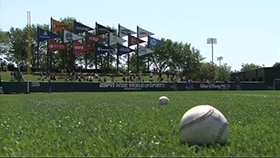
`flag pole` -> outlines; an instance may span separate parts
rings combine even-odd
[[[136,54],[137,64],[136,62],[137,66],[136,64],[136,70],[138,74],[139,70],[139,45],[137,41],[137,49]],[[137,24],[137,39],[139,39],[139,34],[138,29],[139,31],[138,27],[139,28]]]
[[[70,43],[71,47],[70,45],[71,49],[71,50],[72,64],[72,69],[75,70],[75,58],[74,47],[74,43],[73,38]]]
[[[89,51],[90,50],[86,51],[84,56],[85,64],[85,68],[87,71],[88,63],[88,57]],[[88,31],[86,31],[86,37],[85,42],[87,46],[89,45],[88,42]]]
[[[107,71],[105,74],[109,73],[109,67],[111,66],[109,66],[110,52],[107,52],[107,67],[108,65],[107,69],[108,73]],[[108,37],[108,47],[110,47],[110,41],[109,43],[110,39],[110,31],[107,33]]]
[[[49,62],[48,65],[50,70],[52,70],[52,52],[50,52],[49,48],[50,40],[47,40],[47,53],[49,58]]]
[[[50,71],[48,70],[52,68],[52,67],[51,63],[52,65],[52,55],[49,50],[49,39],[47,42],[47,49],[48,59],[47,68],[48,66],[47,70]],[[52,18],[52,16],[50,20],[51,24],[50,22],[51,32],[53,32],[53,27],[52,20],[53,22]]]
[[[119,56],[116,52],[117,57],[116,70],[116,74],[118,74],[119,70],[119,66],[118,68],[119,62]],[[118,24],[118,37],[120,37],[120,24]]]
[[[130,60],[130,53],[127,53],[127,72],[129,76],[129,72],[130,62],[129,58]]]
[[[72,65],[74,71],[76,64],[75,66],[75,61],[76,55],[74,51],[75,47],[74,49],[74,42],[72,37],[71,44],[71,49],[72,47],[71,51],[72,55],[71,54],[72,58]],[[72,32],[74,32],[74,25],[72,28]],[[71,30],[70,28],[69,30]],[[68,26],[68,28],[69,28],[69,27]]]
[[[97,71],[97,41],[94,46],[95,48],[95,62],[94,60],[95,64],[95,68]]]
[[[37,49],[36,47],[37,51],[37,55],[36,53],[37,56],[36,69],[40,68],[39,67],[39,61],[38,63],[39,55],[39,47],[40,43],[38,39],[37,40]],[[38,34],[38,36],[39,36],[39,35]]]
[[[50,68],[50,58],[49,47],[48,49],[49,45],[49,38],[47,41],[47,70],[51,69]]]
[[[40,43],[39,38],[39,33],[37,30],[37,50],[36,59],[37,57],[36,66],[37,71],[39,67],[39,47]]]
[[[97,42],[95,42],[95,51],[96,49],[95,54],[95,68],[97,71]],[[98,35],[98,33],[97,30],[98,32],[97,27],[97,22],[95,22],[95,34]]]

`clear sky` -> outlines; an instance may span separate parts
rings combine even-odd
[[[154,33],[153,37],[160,39],[161,38],[170,39],[177,42],[190,43],[197,49],[199,49],[206,62],[211,61],[211,46],[206,43],[207,38],[212,37],[217,39],[217,43],[214,47],[214,63],[219,64],[216,57],[223,56],[222,64],[226,63],[231,66],[231,70],[240,70],[242,63],[251,63],[267,67],[271,66],[276,62],[280,62],[280,0],[236,0],[232,1],[222,0],[139,0],[82,0],[78,1],[64,0],[49,0],[45,1],[37,0],[0,0],[0,28],[4,31],[9,31],[10,27],[23,28],[27,25],[27,11],[31,11],[31,24],[50,24],[50,16],[57,20],[69,17],[75,18],[80,22],[91,27],[95,27],[95,21],[103,25],[117,28],[118,24],[136,31],[137,25],[142,28]]]

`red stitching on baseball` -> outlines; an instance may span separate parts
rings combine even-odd
[[[219,143],[221,138],[223,135],[223,134],[229,123],[227,121],[224,123],[223,124],[219,131],[215,140],[216,143]]]
[[[196,118],[188,123],[182,126],[181,125],[180,132],[185,128],[190,127],[203,121],[207,119],[205,118],[207,118],[214,112],[214,108],[210,108],[207,113],[201,115]]]

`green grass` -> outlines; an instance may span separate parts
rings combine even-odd
[[[11,95],[0,95],[0,156],[114,156],[215,156],[279,156],[280,137],[279,114],[280,109],[279,102],[280,91],[205,91],[201,92],[197,91],[179,91],[177,92],[116,92],[94,93],[38,93]],[[203,104],[208,104],[212,105],[221,111],[229,121],[230,135],[228,142],[225,146],[191,146],[181,143],[179,139],[179,127],[180,119],[187,110],[193,106]],[[170,104],[166,106],[158,106],[158,98],[161,94],[170,97]]]
[[[7,72],[0,71],[0,73],[2,81],[6,81],[4,82],[10,81],[11,77],[11,71],[5,71]],[[30,75],[24,74],[23,73],[23,77],[25,80],[36,81],[40,81],[40,76],[38,75],[34,75],[28,74]]]

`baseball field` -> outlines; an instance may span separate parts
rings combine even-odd
[[[215,156],[231,156],[235,157],[244,156],[280,156],[279,148],[280,144],[280,125],[279,121],[280,111],[280,91],[168,91],[164,92],[107,92],[99,93],[95,92],[87,93],[41,93],[0,95],[0,156],[26,156],[72,156],[76,157],[87,156],[114,156],[123,157],[142,156],[146,157],[175,156]],[[195,105],[212,105],[224,114],[229,123],[229,135],[228,142],[224,145],[199,146],[182,143],[179,138],[179,126],[181,118],[186,111]],[[169,105],[158,106],[158,98],[163,95],[168,96],[170,100]]]

